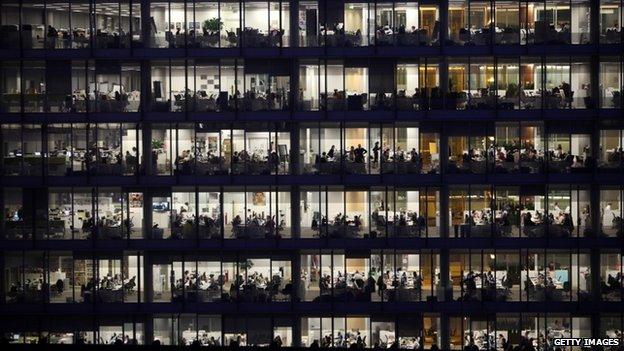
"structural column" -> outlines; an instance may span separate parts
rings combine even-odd
[[[448,1],[438,1],[439,7],[439,38],[441,49],[444,49],[444,45],[448,37]]]
[[[298,23],[299,19],[299,0],[281,0],[290,4],[290,8],[289,18],[290,22],[289,24],[290,34],[289,43],[290,47],[298,47],[299,27]],[[286,26],[284,23],[282,26]]]

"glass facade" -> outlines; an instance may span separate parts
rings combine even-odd
[[[623,0],[125,0],[7,0],[0,5],[0,343],[295,347],[390,348],[449,350],[557,350],[556,338],[623,338],[624,126],[622,119],[624,79],[624,4]]]

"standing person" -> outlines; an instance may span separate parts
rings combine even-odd
[[[376,141],[373,148],[372,147],[373,155],[373,163],[376,164],[378,163],[379,159],[379,153],[381,149],[380,144],[379,146],[379,141]]]
[[[354,151],[354,159],[356,163],[364,163],[365,159],[365,154],[368,152],[360,145],[362,144],[358,144],[358,146]]]

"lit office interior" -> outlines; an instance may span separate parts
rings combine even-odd
[[[624,27],[624,5],[621,0],[600,0],[600,44],[618,44],[622,42],[621,34]]]
[[[373,188],[369,191],[360,191],[353,189],[344,189],[337,187],[306,187],[301,190],[300,198],[301,238],[374,238],[397,237],[438,237],[439,220],[439,193],[437,188]]]
[[[121,343],[142,345],[146,343],[145,326],[145,319],[142,315],[114,316],[103,316],[96,318],[89,316],[69,316],[59,315],[52,318],[43,318],[31,316],[25,316],[17,320],[11,321],[10,332],[4,334],[10,344],[35,344],[45,342],[51,344],[89,344],[112,345]],[[32,325],[39,325],[38,331],[34,331]]]
[[[256,303],[277,302],[289,302],[294,296],[292,284],[292,276],[291,259],[287,257],[258,255],[244,258],[233,256],[203,256],[189,257],[184,260],[171,256],[161,256],[153,258],[152,273],[153,280],[151,301],[159,303],[168,302],[252,302]]]
[[[31,124],[3,124],[0,128],[0,132],[2,140],[2,162],[0,165],[3,171],[2,174],[6,176],[13,175],[35,176],[42,174],[43,167],[42,163],[43,149],[43,144],[41,136],[41,125]]]
[[[594,156],[591,151],[591,136],[585,132],[588,125],[580,122],[573,126],[559,125],[553,124],[548,127],[548,133],[544,136],[544,125],[539,122],[517,122],[513,123],[497,122],[492,130],[492,125],[474,123],[467,128],[459,126],[448,128],[446,133],[448,137],[448,158],[446,173],[455,173],[481,174],[490,173],[542,173],[546,165],[548,173],[583,173],[589,170],[594,161]]]
[[[622,147],[624,139],[623,133],[624,131],[620,129],[600,129],[600,153],[598,166],[605,171],[616,171],[621,167],[622,157]]]
[[[409,188],[373,187],[369,190],[333,186],[323,187],[300,187],[299,204],[292,204],[290,187],[248,187],[209,188],[177,187],[146,192],[118,187],[52,187],[47,194],[24,188],[7,188],[3,195],[5,239],[21,240],[31,239],[34,231],[36,240],[135,239],[199,239],[223,238],[227,239],[280,238],[413,238],[440,237],[440,189],[433,187]],[[584,186],[551,185],[547,187],[536,185],[453,185],[448,190],[448,238],[483,237],[545,237],[554,238],[587,237],[594,235],[589,188]],[[621,195],[618,187],[606,186],[600,189],[600,235],[621,237]],[[293,232],[293,210],[299,218],[298,230]],[[151,219],[152,223],[147,231],[146,222]],[[152,202],[151,208],[145,206],[145,201]]]
[[[566,313],[555,313],[542,314],[528,313],[501,313],[486,315],[472,315],[465,317],[451,317],[449,321],[450,337],[450,350],[461,350],[467,347],[473,347],[477,349],[489,349],[500,350],[510,346],[515,347],[528,344],[537,349],[544,348],[553,343],[553,339],[560,338],[576,338],[589,337],[591,333],[591,317],[573,315]]]
[[[199,314],[175,314],[173,315],[156,315],[153,320],[154,330],[154,339],[159,341],[160,345],[179,345],[188,346],[192,345],[209,346],[226,346],[235,343],[241,346],[248,346],[265,347],[279,340],[282,346],[293,346],[293,320],[289,317],[270,316],[262,317],[248,317]]]
[[[187,47],[196,48],[235,47],[241,45],[248,47],[286,47],[290,45],[290,6],[288,2],[274,1],[226,1],[200,1],[182,2],[172,1],[168,2],[160,1],[152,2],[150,7],[151,25],[148,46],[154,48],[183,48]]]
[[[298,74],[298,90],[295,99],[298,110],[357,111],[369,110],[374,111],[448,109],[495,109],[502,110],[525,109],[569,109],[620,108],[622,97],[622,66],[619,57],[603,56],[599,66],[599,96],[592,96],[591,87],[590,61],[588,57],[558,57],[548,58],[523,56],[519,59],[484,57],[451,58],[444,69],[448,71],[449,83],[443,93],[440,89],[440,69],[438,60],[428,58],[413,62],[398,61],[390,66],[387,61],[366,59],[338,60],[322,60],[300,59],[297,72],[292,72],[288,63],[280,59],[268,62],[256,59],[207,59],[151,61],[149,70],[142,72],[138,62],[117,60],[85,61],[75,60],[25,61],[21,62],[7,61],[1,64],[0,106],[3,112],[56,113],[82,113],[89,112],[112,113],[138,112],[141,107],[141,78],[150,77],[149,99],[144,101],[144,108],[151,112],[179,112],[282,111],[290,109],[291,77]]]
[[[347,62],[340,60],[313,60],[308,59],[300,61],[299,70],[299,90],[297,100],[299,110],[317,110],[338,111],[345,110],[356,111],[360,110],[389,111],[396,105],[398,109],[405,110],[427,109],[428,103],[427,96],[431,95],[432,89],[438,88],[438,66],[436,61],[431,59],[413,62],[397,63],[396,67],[388,66],[386,61],[352,59]]]
[[[318,34],[314,31],[314,19],[315,15],[313,3],[306,7],[305,45],[313,46],[317,43],[313,39],[320,38],[319,43],[329,47],[354,47],[378,45],[383,46],[395,45],[410,46],[431,46],[439,43],[439,14],[437,4],[429,1],[411,2],[387,2],[375,4],[364,2],[352,2],[327,4],[324,15]]]
[[[141,23],[141,2],[128,0],[116,2],[97,0],[92,4],[88,1],[59,1],[52,3],[27,2],[20,7],[17,1],[4,2],[1,11],[7,13],[3,29],[7,37],[2,44],[10,48],[42,49],[89,49],[92,38],[98,49],[143,48],[142,26],[147,26],[146,46],[152,48],[226,48],[241,45],[249,47],[286,47],[290,45],[290,11],[298,11],[299,38],[296,42],[299,47],[312,47],[321,45],[352,47],[374,45],[428,46],[439,44],[439,12],[437,3],[428,1],[379,2],[371,4],[364,2],[352,2],[331,4],[326,8],[317,1],[301,1],[298,9],[291,9],[289,4],[277,1],[208,1],[199,0],[186,2],[170,1],[151,1],[148,23]],[[590,1],[532,1],[502,0],[476,1],[454,0],[449,2],[448,18],[450,42],[457,45],[489,45],[590,44]],[[601,44],[619,44],[622,22],[622,0],[600,0],[599,38]],[[95,14],[95,21],[89,19],[89,10]]]
[[[496,250],[459,250],[450,252],[449,265],[449,278],[452,285],[453,299],[457,301],[584,301],[591,299],[590,262],[590,254],[586,252],[580,252],[561,250],[540,251],[536,250],[518,250],[514,251]]]
[[[459,238],[468,237],[547,237],[551,238],[586,237],[593,235],[593,224],[591,219],[590,192],[587,187],[577,186],[561,186],[553,185],[546,188],[539,186],[505,186],[471,185],[465,186],[455,185],[449,188],[449,237]]]
[[[543,62],[539,58],[525,57],[513,60],[499,58],[495,64],[492,58],[469,57],[449,60],[448,66],[449,84],[445,105],[446,109],[491,109],[495,107],[499,109],[565,109],[594,108],[595,100],[591,97],[590,88],[591,80],[589,59],[581,57],[558,57],[549,58]]]
[[[622,268],[624,264],[624,255],[618,251],[604,250],[600,256],[600,282],[601,296],[604,301],[621,301],[623,296],[622,289],[622,277],[623,275]]]
[[[555,338],[602,337],[623,340],[624,228],[624,124],[619,121],[624,89],[624,0],[5,0],[0,2],[0,189],[0,311],[0,343],[131,345],[381,348],[505,351],[516,348],[556,351]]]
[[[286,61],[274,60],[269,62],[262,60],[224,60],[211,61],[201,60],[192,61],[177,60],[163,61],[152,61],[150,74],[151,80],[151,100],[147,109],[154,112],[215,111],[219,112],[239,110],[244,111],[281,111],[289,109],[290,91],[290,75],[289,66]]]
[[[324,302],[397,302],[432,301],[443,300],[440,282],[440,265],[439,256],[436,252],[427,250],[414,252],[389,250],[374,252],[367,254],[346,253],[338,251],[307,252],[301,255],[301,272],[298,296],[301,301]]]
[[[438,314],[430,313],[425,313],[415,317],[398,316],[399,318],[378,316],[367,316],[357,315],[318,317],[313,316],[301,318],[301,340],[303,346],[314,347],[352,347],[356,345],[374,348],[375,347],[387,348],[396,343],[400,348],[409,349],[429,348],[434,345],[439,345],[441,341],[439,337],[439,328],[440,318]]]
[[[112,255],[101,254],[96,256],[65,251],[49,251],[45,255],[41,252],[12,252],[4,259],[5,293],[7,303],[28,303],[39,302],[68,304],[75,303],[135,303],[144,300],[143,271],[143,257],[141,253],[134,252]]]
[[[2,63],[2,112],[16,112],[21,110],[31,113],[75,113],[98,112],[107,113],[118,112],[139,112],[141,96],[140,90],[141,71],[139,62],[114,60],[100,61],[86,60],[60,60],[40,61],[24,61],[21,65],[16,62]]]
[[[83,175],[87,174],[113,175],[134,175],[142,164],[139,154],[142,142],[142,130],[135,124],[122,123],[76,124],[51,124],[47,126],[47,176]]]
[[[621,107],[623,97],[621,93],[624,86],[623,67],[616,57],[604,56],[600,62],[600,107],[609,109]]]
[[[551,0],[533,1],[484,1],[450,0],[449,5],[449,36],[456,45],[490,45],[494,43],[501,45],[509,44],[522,45],[547,44],[590,44],[590,24],[589,20],[590,4],[589,0],[573,1],[555,1]]]
[[[439,173],[439,132],[430,126],[420,127],[416,124],[383,124],[379,125],[364,123],[359,124],[355,123],[342,125],[331,123],[315,124],[302,124],[299,130],[300,153],[300,173],[305,174],[339,174],[343,172],[350,174],[434,174]]]
[[[115,2],[104,0],[99,0],[92,2],[88,0],[69,1],[56,0],[52,2],[36,1],[29,1],[21,4],[17,1],[10,1],[2,5],[1,11],[7,14],[3,21],[3,35],[7,35],[3,43],[9,48],[38,49],[86,49],[91,47],[92,39],[98,49],[128,49],[132,46],[141,47],[141,5],[140,1],[123,0]]]
[[[493,159],[488,159],[490,169],[495,173],[541,173],[543,169],[544,155],[544,127],[542,123],[538,122],[524,122],[498,122],[495,124],[494,139],[490,145],[489,156],[493,156]]]
[[[622,228],[623,221],[622,220],[622,190],[616,186],[604,186],[600,188],[600,218],[599,216],[601,231],[601,235],[609,237],[622,237],[624,228]]]

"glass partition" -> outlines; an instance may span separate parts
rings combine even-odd
[[[290,193],[281,188],[269,189],[271,190],[259,189],[248,189],[246,192],[235,189],[229,189],[223,194],[223,198],[225,238],[253,239],[266,238],[274,238],[276,239],[290,237],[291,233],[291,219],[289,215],[290,201]]]
[[[548,159],[549,171],[553,173],[572,173],[583,172],[593,164],[593,158],[590,147],[591,145],[590,134],[562,133],[552,133],[548,135]]]
[[[621,0],[600,0],[600,44],[616,44],[621,43],[622,39],[621,37],[622,29],[624,26],[624,14],[623,10],[624,8]]]
[[[600,216],[599,221],[601,229],[600,236],[615,237],[622,237],[624,228],[622,226],[622,191],[617,187],[602,187],[600,190]]]
[[[601,296],[603,301],[621,301],[623,295],[622,294],[623,275],[622,268],[624,265],[624,257],[620,252],[614,251],[601,252],[600,259],[600,276]]]
[[[526,122],[514,123],[500,122],[495,124],[495,139],[489,151],[491,153],[489,161],[494,173],[541,173],[544,160],[544,126],[540,123]]]
[[[600,90],[600,108],[621,108],[623,99],[622,94],[624,86],[623,68],[622,63],[618,57],[607,57],[602,57],[600,64],[600,76],[599,80]]]
[[[42,303],[46,297],[45,292],[45,282],[44,261],[43,252],[35,251],[23,252],[19,251],[17,252],[8,252],[4,256],[4,283],[6,303]]]

